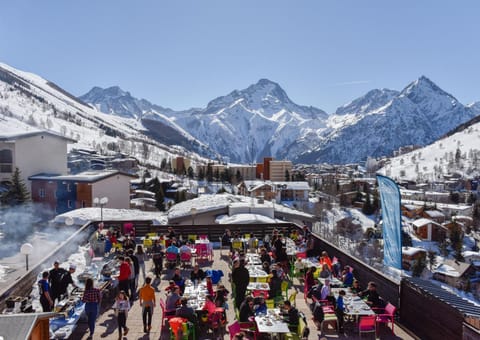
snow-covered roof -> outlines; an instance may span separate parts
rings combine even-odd
[[[412,247],[402,247],[402,254],[404,254],[408,256],[412,256],[419,252],[426,252],[426,250],[422,248]]]
[[[433,224],[439,225],[439,224],[429,219],[425,218],[421,218],[412,222],[413,225],[417,227],[420,227],[430,223]]]
[[[437,273],[452,277],[459,277],[461,276],[459,272],[454,268],[444,263],[442,264],[440,264],[437,268],[432,271],[435,273]]]
[[[410,210],[415,210],[421,207],[421,206],[410,204],[405,204],[403,205],[407,210],[412,211]]]
[[[103,219],[107,221],[123,221],[130,220],[145,221],[152,220],[154,225],[167,225],[167,218],[165,212],[152,212],[133,209],[119,209],[103,208]],[[58,224],[66,224],[65,221],[71,219],[75,225],[81,225],[93,221],[99,221],[102,213],[101,208],[95,207],[91,208],[85,208],[73,210],[57,216],[54,218],[54,222]]]
[[[276,220],[263,215],[255,214],[243,213],[245,214],[236,214],[231,216],[223,215],[218,217],[215,222],[219,224],[254,224],[259,223],[257,224],[268,223],[276,223]]]
[[[136,189],[138,190],[134,190],[135,193],[147,195],[151,196],[155,196],[155,193],[147,190]]]
[[[229,204],[233,202],[237,202],[245,200],[250,200],[250,197],[240,196],[236,196],[229,194],[215,194],[211,195],[205,194],[197,198],[179,203],[175,205],[169,210],[168,215],[169,219],[188,216],[192,215],[192,208],[194,208],[196,214],[228,207]]]
[[[88,182],[96,182],[115,175],[121,175],[131,177],[135,177],[128,174],[122,173],[117,170],[102,170],[100,171],[90,170],[72,175],[62,175],[40,174],[34,175],[29,177],[30,180],[48,180],[65,181]]]
[[[437,210],[426,210],[428,211],[424,211],[427,215],[433,218],[438,217],[445,217],[445,215],[441,212]]]

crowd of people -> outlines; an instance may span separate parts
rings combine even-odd
[[[254,235],[242,235],[238,232],[231,233],[227,228],[221,239],[222,246],[228,247],[232,270],[230,276],[232,287],[233,305],[239,322],[254,332],[255,328],[254,315],[267,314],[267,301],[274,299],[275,306],[281,308],[285,320],[292,331],[296,331],[302,316],[292,302],[283,295],[283,285],[291,285],[295,273],[301,273],[299,278],[304,284],[305,300],[310,299],[313,318],[319,326],[323,318],[321,305],[328,303],[333,307],[338,318],[340,331],[342,331],[345,311],[344,297],[347,291],[362,298],[372,307],[383,307],[383,301],[378,293],[374,282],[369,282],[366,289],[362,289],[350,265],[342,266],[336,258],[331,258],[326,251],[320,253],[309,230],[305,226],[302,230],[276,229],[262,240],[258,240]],[[152,323],[152,314],[157,303],[151,281],[162,279],[164,271],[164,259],[167,252],[179,254],[191,250],[191,241],[176,234],[173,228],[169,228],[166,234],[156,237],[146,250],[142,244],[136,244],[135,237],[128,235],[122,236],[117,231],[102,233],[112,244],[118,244],[122,239],[122,247],[112,247],[109,251],[117,250],[114,254],[119,264],[116,278],[118,282],[117,295],[113,306],[118,323],[119,339],[130,331],[127,326],[128,312],[137,299],[142,307],[142,317],[145,334],[151,331]],[[201,330],[202,323],[206,320],[204,316],[218,314],[219,309],[224,311],[229,308],[228,299],[230,293],[222,283],[213,282],[211,273],[207,274],[197,263],[190,268],[187,276],[178,265],[172,269],[168,286],[164,289],[166,314],[185,318],[193,324],[197,332]],[[67,270],[60,267],[59,262],[55,261],[53,269],[43,273],[42,278],[38,283],[41,303],[43,311],[51,311],[56,301],[68,294],[68,286],[77,287],[72,277],[77,267],[71,264]],[[249,251],[258,255],[262,269],[268,276],[268,290],[257,293],[247,290],[250,282],[249,259],[247,255]],[[91,336],[93,334],[101,296],[91,282],[87,279],[82,299],[85,303]],[[208,293],[205,297],[205,302],[200,311],[189,306],[189,300],[184,294],[187,281],[194,285],[203,282]],[[315,266],[305,266],[302,256],[298,256],[287,253],[287,239],[293,241],[299,252],[318,262]],[[342,288],[335,297],[332,293],[331,283],[334,279],[341,282]],[[249,332],[241,332],[236,338],[248,339],[253,335]],[[151,258],[153,278],[146,271],[146,264]],[[233,245],[242,244],[240,248]]]

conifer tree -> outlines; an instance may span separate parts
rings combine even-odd
[[[8,191],[3,194],[0,198],[1,204],[19,205],[24,203],[28,201],[30,197],[28,190],[25,184],[20,175],[21,173],[18,167],[16,167],[11,179],[11,185]]]

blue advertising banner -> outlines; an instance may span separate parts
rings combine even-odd
[[[402,230],[401,223],[401,200],[399,188],[395,182],[388,177],[377,175],[377,178],[381,200],[383,227],[384,249],[384,264],[401,270],[402,258],[402,247],[401,234]]]

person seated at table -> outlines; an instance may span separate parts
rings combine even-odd
[[[178,316],[186,319],[193,323],[197,323],[197,316],[194,309],[192,307],[188,306],[188,299],[184,297],[183,296],[180,300],[180,305],[176,310],[176,316]]]
[[[177,307],[179,306],[181,298],[180,292],[180,288],[176,287],[172,292],[171,290],[167,296],[165,306],[166,304],[166,315],[175,315]]]
[[[276,270],[278,278],[285,279],[285,272],[283,267],[281,263],[276,263],[271,267]]]
[[[266,272],[268,274],[270,274],[270,265],[269,263],[265,261],[265,262],[262,263],[262,270]]]
[[[271,277],[269,283],[269,287],[270,289],[269,293],[272,299],[273,298],[276,296],[280,296],[282,294],[281,290],[281,286],[282,280],[278,277],[277,272],[275,269],[271,271]]]
[[[315,283],[315,281],[314,274],[317,269],[315,266],[311,266],[307,271],[305,274],[304,281],[305,291],[307,291],[307,292],[312,288]]]
[[[305,267],[306,267],[304,263],[301,258],[297,258],[294,264],[294,269],[296,273],[300,275],[299,278],[302,279],[303,279],[305,272]]]
[[[214,301],[217,307],[221,307],[225,309],[225,310],[229,308],[227,303],[229,291],[227,290],[223,284],[219,284],[215,293],[215,297]]]
[[[239,313],[239,322],[252,322],[251,318],[255,316],[254,309],[254,302],[253,297],[249,296],[247,296],[240,306]]]
[[[270,264],[272,263],[271,258],[267,251],[268,250],[264,247],[263,247],[261,248],[260,249],[260,260],[262,263],[266,262]]]
[[[232,243],[231,238],[232,240],[232,234],[230,230],[228,229],[227,228],[222,236],[221,240],[222,246],[226,247],[227,245],[230,249],[231,252],[232,250]]]
[[[332,262],[326,251],[323,251],[319,259],[320,264],[323,266],[323,264],[327,264],[329,270],[332,271]]]
[[[307,292],[307,298],[310,298],[315,301],[317,300],[317,301],[322,299],[321,292],[323,285],[324,284],[319,283],[317,279],[316,282],[315,280],[316,284]]]
[[[206,287],[209,295],[214,296],[213,286],[212,277],[209,275],[207,275],[205,279],[206,281]]]
[[[185,253],[191,254],[192,250],[190,246],[186,243],[182,245],[181,245],[179,249],[179,252],[180,254]]]
[[[331,276],[331,271],[329,269],[327,264],[323,264],[322,269],[320,272],[319,277],[324,279],[332,277]]]
[[[203,310],[207,311],[209,315],[212,314],[214,314],[216,311],[216,306],[212,295],[208,294],[205,298],[205,302],[203,308]]]
[[[350,288],[351,293],[356,294],[357,294],[363,291],[363,290],[360,285],[358,280],[354,279],[352,286]]]
[[[306,240],[306,255],[308,258],[313,257],[317,254],[318,254],[316,249],[315,248],[315,240],[313,236],[308,236],[308,237]]]
[[[289,237],[295,242],[298,240],[299,234],[298,236],[298,232],[295,228],[290,235]]]
[[[196,279],[197,282],[204,280],[206,276],[205,272],[201,269],[200,268],[198,264],[195,264],[195,265],[191,273],[190,274],[190,278],[193,283]]]
[[[166,252],[169,253],[173,253],[178,255],[179,253],[179,249],[176,245],[176,242],[172,242],[176,239],[173,239],[170,245],[166,248]]]
[[[174,274],[172,278],[169,280],[173,280],[177,286],[179,286],[182,293],[182,295],[185,287],[185,280],[181,275],[181,273],[180,268],[175,268]]]
[[[327,300],[331,295],[330,279],[326,278],[324,284],[321,289],[321,300]]]
[[[383,304],[381,299],[377,291],[377,287],[375,282],[372,281],[368,283],[367,289],[363,291],[358,294],[362,299],[366,300],[365,302],[372,308],[382,308]]]
[[[199,324],[196,312],[195,311],[192,307],[188,306],[188,299],[184,297],[180,300],[180,305],[176,310],[176,316],[184,318],[193,323],[196,331],[195,334],[199,334],[200,329],[199,328]]]
[[[174,288],[179,288],[175,283],[175,281],[171,280],[170,279],[169,284],[165,289],[165,290],[167,294],[174,291],[176,289]]]
[[[167,230],[167,237],[170,239],[172,239],[176,237],[176,235],[172,227],[168,227]]]
[[[283,306],[284,311],[283,315],[285,316],[284,321],[288,323],[288,326],[291,332],[297,332],[299,323],[299,318],[300,318],[298,310],[293,306],[292,306],[290,301],[289,300],[285,300]]]
[[[267,312],[267,307],[264,294],[263,293],[256,297],[254,299],[254,309],[255,315],[265,314],[266,316]]]
[[[343,270],[341,279],[344,287],[351,287],[354,281],[354,277],[353,274],[348,265],[346,265]]]
[[[336,300],[335,314],[337,315],[339,332],[343,333],[344,314],[345,310],[344,299],[346,293],[343,289],[339,291],[338,296]]]

